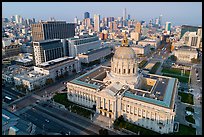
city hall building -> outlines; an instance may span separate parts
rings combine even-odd
[[[138,71],[138,66],[136,60],[136,55],[133,49],[127,45],[127,38],[123,40],[122,46],[117,49],[111,61],[111,67],[101,66],[98,67],[67,83],[68,90],[67,93],[68,100],[84,106],[91,108],[95,108],[97,113],[109,118],[113,122],[117,118],[122,115],[125,119],[125,120],[148,129],[161,133],[168,133],[173,132],[175,114],[176,114],[175,98],[177,94],[177,88],[178,80],[174,78],[169,77],[150,74],[140,73]]]

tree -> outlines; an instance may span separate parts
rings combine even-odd
[[[100,129],[99,131],[99,135],[108,135],[108,130],[106,129]]]
[[[196,58],[198,59],[192,58],[191,61],[191,63],[199,63],[200,61],[200,59]]]
[[[176,61],[177,59],[178,58],[174,55],[171,55],[170,58],[172,61]]]
[[[48,78],[48,80],[47,78],[45,84],[48,85],[53,83],[53,79],[52,78]]]

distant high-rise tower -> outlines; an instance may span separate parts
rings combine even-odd
[[[166,22],[165,30],[168,31],[172,30],[171,29],[171,22]]]
[[[90,18],[90,13],[89,12],[85,12],[84,15],[84,19],[89,18]]]
[[[162,15],[160,15],[159,18],[159,25],[161,28],[162,24]]]
[[[141,23],[139,22],[136,23],[135,32],[136,32],[140,34],[141,34]]]
[[[100,23],[100,15],[98,14],[94,14],[94,31],[98,31],[99,33],[100,29],[100,25],[99,27]]]
[[[130,20],[130,14],[128,14],[128,18],[126,19]]]
[[[77,26],[78,20],[78,18],[76,16],[74,19],[74,22]]]
[[[126,22],[127,18],[126,8],[124,8],[123,13],[123,23],[124,21],[123,25],[126,26],[127,26],[127,20]]]
[[[22,23],[23,21],[22,17],[19,15],[15,15],[15,22],[18,24]]]

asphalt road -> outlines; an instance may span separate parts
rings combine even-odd
[[[51,103],[46,103],[46,105],[40,104],[38,104],[42,107],[41,108],[48,110],[52,112],[54,117],[58,117],[60,116],[69,120],[69,121],[82,126],[82,127],[86,127],[86,129],[90,130],[96,133],[98,133],[98,132],[101,128],[101,126],[95,124],[90,120],[88,119],[71,112],[68,111],[64,109],[60,109],[58,106],[54,105]],[[119,135],[119,134],[114,132],[110,130],[109,129],[109,134],[112,135]]]
[[[34,108],[31,109],[20,115],[20,117],[24,118],[24,119],[29,121],[36,125],[38,127],[42,129],[42,132],[52,132],[59,133],[63,132],[65,134],[69,134],[69,131],[71,135],[75,135],[82,134],[77,130],[75,129],[71,126],[66,123],[66,127],[65,125],[64,127],[65,123],[63,122],[57,121],[55,118],[48,115],[47,114],[40,111]]]

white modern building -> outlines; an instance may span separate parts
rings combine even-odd
[[[153,40],[155,39],[145,39],[140,41],[139,40],[138,45],[147,45],[148,44],[152,46],[156,49],[157,49],[160,44],[161,41],[159,39]]]
[[[71,57],[75,57],[79,54],[83,53],[87,53],[90,50],[97,49],[101,47],[101,41],[100,41],[98,36],[92,35],[83,35],[81,36],[76,36],[73,38],[69,38],[67,39],[69,50],[69,56]]]
[[[145,55],[145,56],[149,54],[150,52],[150,48],[152,47],[148,44],[146,45],[132,45],[131,47],[135,52],[136,55]]]
[[[198,29],[198,31],[196,32],[191,32],[187,31],[183,36],[182,39],[184,42],[184,44],[190,47],[194,48],[198,48],[202,47],[202,29]]]
[[[173,51],[175,52],[173,52],[176,57],[177,57],[177,61],[184,62],[191,62],[192,57],[193,58],[197,59],[198,57],[198,51],[197,53],[196,49],[186,46],[182,46],[177,49]]]
[[[101,48],[93,50],[87,53],[83,54],[79,54],[78,56],[80,60],[80,62],[84,63],[88,63],[92,62],[96,60],[100,60],[105,59],[103,58],[111,54],[111,48],[107,47],[102,48],[101,46]]]
[[[96,113],[108,118],[113,122],[117,118],[122,115],[125,119],[125,120],[148,129],[161,133],[168,133],[173,132],[174,123],[174,119],[176,114],[176,110],[175,99],[177,95],[177,86],[178,80],[174,78],[163,76],[142,73],[138,74],[138,65],[136,61],[136,55],[133,49],[129,47],[127,43],[127,39],[124,39],[121,47],[116,50],[114,55],[111,61],[111,67],[100,66],[71,81],[66,84],[68,89],[67,94],[68,100],[84,106],[90,108],[96,108]]]

